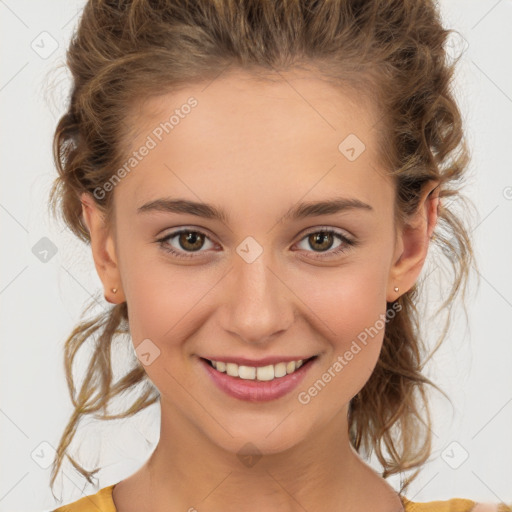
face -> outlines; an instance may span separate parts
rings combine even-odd
[[[115,232],[105,236],[108,264],[100,264],[100,251],[95,249],[95,261],[106,290],[116,286],[120,290],[112,300],[127,300],[132,341],[149,377],[161,393],[162,413],[195,429],[218,446],[236,453],[248,440],[264,453],[276,453],[301,443],[337,419],[346,419],[347,405],[368,380],[378,359],[384,335],[386,306],[414,283],[426,253],[416,249],[422,244],[395,231],[393,220],[394,185],[379,166],[376,135],[379,113],[352,93],[346,94],[315,77],[287,74],[286,79],[264,84],[239,73],[231,75],[145,101],[136,120],[137,134],[131,149],[138,152],[137,162],[113,189],[115,204]],[[201,358],[225,361],[248,359],[260,362],[270,357],[283,362],[314,357],[312,361],[287,376],[264,382],[220,375],[231,392],[218,385],[220,373]],[[84,214],[93,233],[97,211],[91,201]],[[185,208],[185,202],[206,203],[225,216],[216,218],[207,207]],[[336,200],[339,208],[304,208],[316,203]],[[172,112],[176,112],[171,129],[167,123]]]

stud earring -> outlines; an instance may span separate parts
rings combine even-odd
[[[117,288],[112,288],[111,291],[115,294],[117,292]]]
[[[394,287],[394,291],[397,292],[399,291],[399,288],[398,287]]]

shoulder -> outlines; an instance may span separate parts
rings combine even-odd
[[[116,512],[116,510],[112,496],[112,491],[115,484],[113,484],[97,491],[97,493],[85,496],[73,502],[55,509],[53,512]]]
[[[404,507],[406,512],[512,512],[512,507],[503,503],[499,504],[498,503],[490,504],[478,503],[470,499],[456,498],[441,501],[421,502],[413,502],[402,496]]]

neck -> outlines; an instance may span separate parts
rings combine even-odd
[[[300,442],[289,448],[270,453],[259,443],[262,449],[247,441],[239,443],[240,448],[228,450],[211,441],[203,432],[194,427],[181,412],[171,408],[162,400],[161,434],[159,443],[143,469],[148,495],[144,501],[154,512],[180,510],[243,511],[295,512],[307,510],[358,510],[365,509],[384,510],[375,508],[375,496],[387,496],[390,501],[390,510],[400,510],[398,497],[389,485],[361,460],[349,443],[346,408],[320,430],[306,433]],[[230,439],[231,445],[236,445],[234,439]]]

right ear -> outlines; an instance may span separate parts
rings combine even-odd
[[[122,287],[114,240],[105,222],[104,216],[92,196],[88,192],[81,193],[82,212],[82,216],[89,232],[93,257],[97,273],[103,284],[105,298],[108,302],[115,303],[121,303],[125,301],[124,293]],[[112,292],[112,289],[117,289],[117,293]]]

